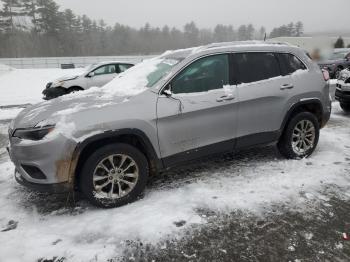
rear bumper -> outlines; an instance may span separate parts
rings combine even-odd
[[[59,193],[66,193],[72,191],[72,186],[68,183],[45,184],[40,184],[27,181],[16,169],[15,171],[15,178],[18,183],[32,190],[40,192]]]

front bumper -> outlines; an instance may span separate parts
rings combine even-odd
[[[336,88],[335,95],[335,99],[338,101],[342,103],[350,103],[350,85],[348,84],[349,85],[345,87],[344,85],[337,83]]]
[[[57,191],[65,192],[69,189],[73,189],[73,175],[75,168],[76,160],[75,162],[72,156],[77,143],[61,135],[58,136],[51,139],[44,139],[40,141],[34,141],[22,140],[18,138],[10,136],[10,143],[7,149],[11,159],[15,166],[16,170],[16,180],[21,184],[40,191]]]
[[[59,193],[66,193],[71,191],[72,190],[71,186],[68,182],[52,184],[40,184],[27,181],[16,169],[15,172],[15,178],[18,183],[32,190],[40,192]]]
[[[67,94],[67,90],[65,88],[61,87],[51,87],[44,89],[42,93],[44,95],[43,99],[48,100],[56,98],[64,95]]]

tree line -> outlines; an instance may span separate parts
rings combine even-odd
[[[79,16],[69,9],[61,10],[54,0],[0,0],[0,57],[35,57],[58,56],[90,56],[144,54],[143,55],[158,53],[170,49],[176,49],[216,42],[243,40],[263,39],[267,36],[266,29],[262,26],[257,29],[251,24],[239,26],[235,28],[231,25],[225,25],[219,24],[212,29],[201,29],[193,22],[189,22],[181,29],[167,26],[159,27],[153,27],[148,23],[138,29],[117,23],[113,26],[107,25],[102,19],[97,21],[91,19],[85,15]],[[303,34],[303,24],[299,22],[276,28],[272,30],[270,37],[287,36],[299,36]]]

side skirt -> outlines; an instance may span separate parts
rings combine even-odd
[[[233,139],[213,144],[190,150],[166,157],[162,159],[164,168],[171,168],[178,165],[183,165],[187,164],[192,161],[200,159],[205,157],[227,153],[233,152],[239,150],[246,148],[253,147],[270,144],[278,141],[281,134],[280,130],[273,132],[267,132],[254,134]]]

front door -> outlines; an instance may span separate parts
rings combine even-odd
[[[93,76],[91,76],[88,82],[88,87],[100,87],[106,84],[111,81],[111,80],[117,76],[117,70],[116,65],[112,64],[108,65],[105,65],[98,68],[93,71],[94,72]]]
[[[167,166],[186,160],[217,152],[233,150],[234,146],[233,138],[235,138],[237,114],[237,95],[235,86],[230,85],[229,54],[220,54],[205,57],[195,61],[179,73],[170,83],[172,96],[160,95],[157,104],[157,121],[159,145],[162,158]]]

